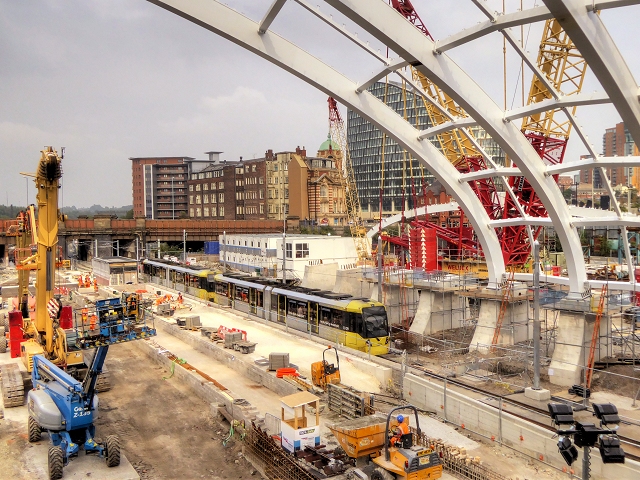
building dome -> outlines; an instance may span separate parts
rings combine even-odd
[[[327,140],[322,143],[319,148],[318,151],[326,151],[331,149],[332,150],[336,151],[340,150],[340,148],[338,144],[331,139],[330,134],[327,135]]]

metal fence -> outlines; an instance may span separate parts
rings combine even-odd
[[[315,477],[311,474],[291,456],[286,453],[282,448],[267,432],[252,424],[248,430],[245,439],[247,449],[246,453],[253,465],[260,469],[269,480],[315,480]]]

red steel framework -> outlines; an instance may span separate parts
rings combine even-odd
[[[581,91],[586,69],[586,63],[557,21],[553,19],[546,22],[538,58],[538,65],[541,71],[560,92],[562,86],[570,85],[570,91],[564,91],[565,96]],[[489,178],[469,182],[491,219],[521,218],[517,203],[526,217],[547,217],[547,211],[531,185],[524,177],[509,177],[509,184],[516,200],[509,195],[505,195],[504,207],[501,205],[493,179]],[[554,116],[558,109],[527,116],[523,121],[523,132],[541,158],[549,165],[562,163],[571,127],[570,121],[559,122]],[[443,152],[462,174],[486,169],[485,161],[476,148],[471,146],[466,133],[454,131],[437,136]],[[504,226],[497,232],[502,248],[505,264],[512,267],[522,266],[527,262],[531,251],[528,226]],[[409,0],[391,0],[391,5],[426,36],[433,40],[424,23]],[[466,115],[461,107],[425,77],[419,73],[418,78],[427,91],[437,98],[446,109],[457,116]],[[534,74],[529,95],[529,104],[552,98],[552,94],[541,80]],[[447,120],[442,114],[435,115],[430,111],[430,119],[435,126]],[[536,227],[531,231],[534,241],[538,236],[542,227]],[[456,236],[455,230],[450,236]]]

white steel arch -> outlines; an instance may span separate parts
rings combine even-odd
[[[399,55],[401,59],[387,59],[303,0],[293,0],[383,63],[381,69],[365,82],[358,84],[317,59],[302,49],[270,31],[270,27],[287,0],[274,0],[261,22],[255,22],[217,2],[202,0],[147,0],[213,32],[258,55],[337,99],[383,130],[426,165],[466,212],[477,234],[486,256],[491,281],[497,281],[505,268],[495,230],[504,225],[553,225],[567,255],[569,276],[556,282],[568,285],[573,295],[583,290],[587,278],[583,256],[576,226],[601,224],[595,220],[573,219],[552,175],[573,169],[589,167],[601,168],[604,178],[604,167],[619,165],[634,166],[640,164],[639,157],[607,158],[596,153],[568,110],[568,107],[612,103],[618,110],[634,138],[640,143],[640,106],[638,102],[638,86],[595,10],[640,3],[640,0],[603,0],[599,2],[580,0],[544,0],[545,6],[504,15],[493,15],[484,0],[471,0],[490,20],[434,43],[382,0],[324,0]],[[451,60],[445,52],[493,32],[501,32],[536,75],[542,74],[515,42],[508,28],[555,17],[559,20],[601,83],[605,93],[583,94],[564,96],[552,91],[554,99],[506,112],[500,108],[469,75]],[[469,114],[469,118],[452,118],[448,124],[420,133],[365,90],[366,86],[387,73],[395,71],[408,63],[412,64],[458,103]],[[513,121],[544,108],[563,108],[592,158],[578,164],[546,166]],[[423,137],[443,129],[463,128],[475,124],[482,126],[517,164],[517,170],[492,165],[484,171],[461,174]],[[490,221],[467,182],[492,176],[508,177],[513,175],[524,175],[535,190],[548,212],[548,218],[520,218]],[[625,227],[638,225],[638,220],[623,216],[613,195],[614,214],[609,225],[618,225],[623,231],[626,258],[631,271],[631,260]],[[614,193],[607,178],[604,186]],[[529,279],[527,275],[519,274],[520,279]]]
[[[387,133],[427,166],[468,214],[469,220],[476,231],[487,261],[490,280],[495,284],[499,282],[505,269],[500,245],[495,231],[489,224],[489,217],[468,184],[458,182],[459,173],[434,145],[427,141],[418,140],[415,128],[368,92],[356,93],[357,84],[299,47],[270,31],[259,33],[259,24],[221,3],[204,0],[149,0],[149,1],[209,30],[252,52],[289,72],[348,106]],[[274,6],[281,2],[275,0]]]

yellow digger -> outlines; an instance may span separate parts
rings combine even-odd
[[[312,363],[311,366],[312,381],[314,385],[324,390],[328,384],[339,384],[341,381],[339,365],[339,359],[337,351],[334,347],[336,357],[336,364],[330,364],[325,360],[325,352],[334,348],[330,346],[323,351],[323,360],[321,361]]]

